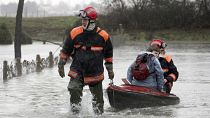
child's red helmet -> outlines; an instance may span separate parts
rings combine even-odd
[[[154,39],[150,42],[150,46],[157,45],[161,48],[164,48],[162,49],[166,48],[167,45],[163,40],[159,39]]]

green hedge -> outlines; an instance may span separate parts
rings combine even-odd
[[[7,25],[5,23],[1,23],[3,24],[0,24],[0,44],[12,44],[13,40],[12,42],[12,36],[8,28],[7,29]]]
[[[23,32],[22,35],[21,44],[32,44],[32,38],[25,32]]]

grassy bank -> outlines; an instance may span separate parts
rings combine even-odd
[[[44,17],[42,18],[23,18],[22,24],[23,28],[23,31],[27,32],[33,38],[37,39],[57,40],[62,40],[65,33],[65,29],[72,26],[77,19],[74,17]],[[0,17],[0,23],[6,23],[9,29],[13,35],[14,37],[15,27],[15,20],[17,20],[13,17]]]
[[[32,38],[39,39],[62,41],[65,33],[65,29],[73,26],[74,24],[77,20],[77,18],[67,16],[69,17],[54,17],[34,18],[23,18],[23,24],[22,22],[23,27],[23,31],[27,32],[28,34],[32,36]],[[151,37],[162,38],[173,41],[210,41],[210,29],[195,30],[191,30],[185,31],[177,29],[173,29],[175,30],[164,30],[151,32],[139,31],[132,31],[120,34],[116,32],[112,32],[108,31],[116,42],[122,42],[122,40],[127,40],[127,41],[131,40],[135,41],[136,40],[144,41],[150,39]],[[15,18],[7,17],[0,17],[0,23],[6,23],[8,27],[13,35],[14,37],[15,25]]]

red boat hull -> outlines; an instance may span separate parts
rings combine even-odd
[[[178,104],[180,100],[179,99],[176,95],[172,94],[163,93],[156,90],[150,88],[137,86],[129,85],[123,85],[119,86],[111,85],[107,88],[107,92],[110,104],[112,107],[120,109],[129,108],[138,108],[147,107],[158,106],[162,106]]]

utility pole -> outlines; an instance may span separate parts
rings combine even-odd
[[[24,0],[19,0],[17,11],[16,17],[16,21],[15,34],[15,41],[14,45],[15,51],[15,56],[17,71],[17,76],[21,76],[22,74],[21,58],[21,46],[22,30],[22,17],[24,2]]]
[[[45,8],[44,10],[44,18],[45,16]]]
[[[1,9],[2,5],[1,7],[1,1],[0,4],[0,17],[2,13],[2,7]]]
[[[39,8],[37,8],[37,18],[39,15]]]
[[[25,17],[28,17],[28,7],[25,7],[25,9],[24,13]]]

